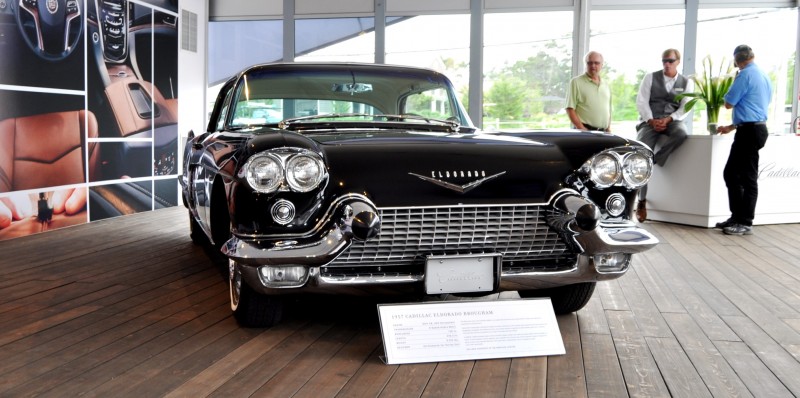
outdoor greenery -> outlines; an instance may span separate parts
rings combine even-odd
[[[506,66],[498,70],[487,73],[484,86],[484,127],[489,129],[510,128],[550,128],[567,127],[571,124],[564,111],[565,100],[569,83],[572,77],[570,50],[553,42],[547,44],[545,49],[526,59]],[[612,120],[635,120],[639,118],[635,103],[640,81],[648,71],[639,70],[633,82],[617,73],[610,64],[605,66],[603,74],[608,81],[612,92]],[[449,69],[446,74],[463,74],[468,65],[458,65],[445,59],[444,63]],[[462,102],[468,107],[467,90],[462,90]]]
[[[484,81],[484,92],[483,127],[487,129],[530,128],[555,128],[568,127],[570,123],[564,109],[568,85],[572,77],[570,49],[552,41],[534,55],[494,71],[487,72]],[[725,104],[722,99],[732,81],[733,65],[723,60],[720,64],[715,64],[708,58],[703,60],[703,71],[694,77],[696,88],[687,109],[707,109],[710,102],[716,108],[707,120],[716,121],[719,114],[719,106]],[[636,107],[636,98],[640,83],[646,74],[654,70],[638,70],[635,77],[619,73],[608,59],[602,73],[610,86],[612,94],[612,121],[617,122],[626,121],[635,122],[639,117]],[[448,76],[467,76],[469,65],[455,62],[451,59],[443,59]],[[459,85],[459,92],[463,104],[468,107],[468,87]],[[789,61],[787,84],[792,84],[794,67],[793,54]],[[789,85],[785,102],[790,105],[792,89]],[[694,113],[694,121],[700,121],[700,113]],[[774,82],[779,80],[774,76],[770,76]]]

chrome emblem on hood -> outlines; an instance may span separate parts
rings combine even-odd
[[[440,186],[463,194],[477,187],[485,182],[496,178],[506,173],[505,171],[493,175],[487,176],[484,170],[481,173],[469,171],[455,171],[451,173],[450,171],[433,171],[430,177],[410,172],[408,174],[415,176],[425,181],[431,182]],[[450,178],[452,174],[452,178],[458,178],[463,179],[466,175],[466,178],[472,178],[473,176],[479,179],[468,182],[462,185],[455,183],[442,180],[442,178]]]

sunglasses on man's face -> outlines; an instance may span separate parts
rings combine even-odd
[[[586,61],[587,65],[601,65],[602,63],[603,62],[593,61]]]
[[[676,59],[672,58],[668,58],[666,59],[662,59],[662,63],[667,63],[671,64],[677,61]]]

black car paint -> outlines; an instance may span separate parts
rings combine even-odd
[[[380,207],[421,206],[446,206],[466,204],[493,204],[546,203],[555,192],[566,187],[566,180],[591,156],[609,147],[609,141],[618,146],[632,145],[626,139],[596,133],[535,131],[500,134],[444,134],[440,136],[420,135],[409,132],[367,130],[305,135],[271,128],[218,133],[195,138],[213,158],[206,158],[203,166],[219,176],[225,184],[229,215],[234,227],[233,233],[241,236],[299,234],[309,231],[335,199],[352,192],[362,193]],[[255,192],[238,173],[239,169],[250,156],[265,150],[280,147],[305,148],[321,154],[327,165],[330,180],[310,193],[279,192],[264,194]],[[503,172],[502,176],[465,193],[458,193],[425,181],[408,173],[424,174],[469,171],[492,175]],[[269,213],[269,207],[279,199],[291,200],[297,207],[297,217],[289,226],[275,224]],[[621,192],[631,201],[636,193],[622,188],[593,192],[593,199],[603,200],[612,193]],[[197,164],[202,159],[196,159],[189,164]]]

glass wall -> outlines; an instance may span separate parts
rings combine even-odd
[[[460,97],[466,108],[469,89],[470,30],[470,15],[425,15],[405,18],[389,25],[387,19],[386,36],[386,63],[429,68],[443,73],[452,80],[459,93]]]
[[[568,83],[571,77],[573,16],[572,10],[571,11],[542,12],[487,14],[484,19],[484,80],[483,127],[488,130],[520,128],[569,127],[569,121],[564,111],[564,105]]]
[[[770,76],[773,84],[773,95],[768,118],[768,130],[774,134],[790,133],[791,111],[793,96],[794,66],[798,18],[796,9],[770,9],[748,8],[746,9],[701,9],[698,16],[697,71],[702,72],[701,60],[707,56],[717,65],[727,66],[732,60],[733,51],[737,45],[746,44],[752,48],[755,54],[755,63]],[[694,114],[695,129],[704,130],[706,123],[705,112],[700,111]],[[732,115],[730,109],[720,111],[720,124],[730,124]]]
[[[374,18],[333,18],[331,19],[298,19],[295,23],[295,60],[299,62],[364,62],[369,63],[374,62],[375,39],[374,32]]]
[[[576,10],[539,9],[534,3],[525,10],[483,13],[482,77],[472,76],[473,81],[481,81],[482,103],[483,128],[490,130],[517,128],[562,128],[570,125],[564,110],[566,90],[574,61],[583,69],[583,54],[572,54],[576,46],[572,36],[583,32],[575,24]],[[295,18],[295,60],[301,62],[375,62],[375,48],[384,49],[386,63],[432,68],[446,74],[455,84],[464,103],[468,107],[470,74],[477,73],[478,68],[470,68],[471,15],[467,14],[386,16],[382,47],[375,34],[374,17]],[[638,4],[626,9],[616,2],[607,0],[589,12],[588,41],[580,48],[602,52],[606,62],[603,73],[612,88],[613,104],[612,131],[621,136],[634,137],[638,116],[634,101],[643,75],[662,68],[660,57],[663,50],[672,47],[684,52],[687,12],[682,8],[652,9],[653,5]],[[774,100],[770,112],[770,132],[781,133],[791,131],[791,108],[796,90],[793,86],[798,10],[794,8],[699,8],[696,47],[692,68],[687,68],[687,53],[678,71],[687,69],[702,72],[704,57],[709,56],[717,66],[730,61],[733,47],[744,42],[756,51],[756,62],[770,74],[775,85]],[[213,84],[241,69],[232,67],[232,60],[246,58],[247,64],[282,60],[283,40],[282,20],[265,21],[211,22],[209,30],[209,80]],[[691,115],[694,134],[706,134],[706,116],[702,104]],[[730,111],[722,111],[721,123],[730,123]]]
[[[209,85],[215,85],[220,84],[236,73],[240,71],[243,67],[259,63],[274,62],[282,58],[283,48],[283,22],[279,20],[262,20],[260,21],[236,21],[214,22],[209,24],[209,46],[208,50],[209,62]],[[216,91],[212,94],[216,96]],[[209,100],[213,102],[213,97]]]
[[[612,94],[612,119],[611,130],[615,134],[631,138],[636,138],[636,127],[639,117],[635,102],[640,83],[645,74],[662,69],[661,53],[668,48],[675,48],[683,53],[685,11],[680,9],[668,10],[621,10],[593,11],[590,19],[591,23],[589,49],[603,53],[605,63],[602,76],[611,84]],[[682,71],[682,65],[677,70]]]

